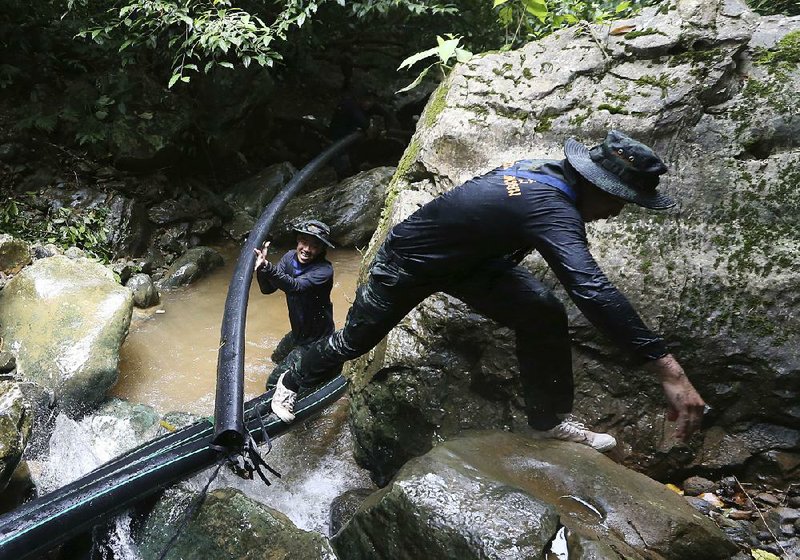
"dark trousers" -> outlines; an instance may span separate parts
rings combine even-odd
[[[314,341],[298,343],[297,337],[290,331],[279,342],[272,354],[271,359],[276,365],[268,377],[266,384],[266,389],[269,390],[275,387],[281,375],[293,369],[298,367],[302,356]],[[337,366],[330,370],[326,370],[320,377],[325,379],[329,379],[341,373],[342,365]]]
[[[574,392],[568,322],[563,305],[546,286],[520,267],[503,270],[479,270],[455,279],[422,279],[408,272],[382,247],[372,265],[369,280],[359,288],[343,329],[310,345],[301,358],[299,367],[293,367],[287,377],[301,389],[313,386],[324,380],[332,368],[367,352],[379,343],[394,326],[423,299],[437,291],[445,292],[459,299],[480,313],[515,331],[516,349],[529,424],[536,429],[549,429],[558,423],[557,414],[571,413]]]

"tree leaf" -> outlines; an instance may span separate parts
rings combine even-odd
[[[434,65],[430,65],[421,72],[414,81],[405,87],[395,92],[399,94],[410,90],[414,88],[419,85],[428,72]]]
[[[434,47],[421,52],[419,52],[414,54],[402,61],[398,68],[398,70],[414,65],[417,62],[423,59],[438,55],[438,47]]]
[[[774,554],[764,550],[760,549],[751,549],[751,554],[755,560],[780,560],[780,558]]]
[[[173,74],[169,81],[168,86],[168,88],[172,88],[173,85],[180,79],[181,75],[178,73],[174,74]]]

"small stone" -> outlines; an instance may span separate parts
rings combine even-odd
[[[763,492],[756,495],[755,499],[763,503],[772,507],[777,507],[780,503],[780,499],[774,495],[766,492]]]
[[[756,535],[759,541],[764,542],[772,541],[774,540],[771,533],[768,531],[759,531]]]
[[[685,494],[692,496],[698,496],[703,493],[712,492],[714,488],[714,482],[699,476],[692,476],[685,480],[682,485]]]
[[[694,496],[685,496],[685,498],[690,505],[700,512],[705,515],[709,515],[712,510],[712,505],[708,502],[698,497]]]
[[[752,518],[752,512],[748,511],[735,509],[732,509],[725,513],[730,519],[739,520],[746,520]]]
[[[11,352],[5,350],[0,352],[0,373],[7,373],[12,371],[16,368],[16,364],[15,357]]]
[[[65,256],[73,260],[83,258],[87,255],[85,253],[82,249],[73,246],[68,248],[64,253]]]
[[[788,499],[787,504],[788,506],[794,508],[800,508],[800,496],[792,496]]]
[[[707,502],[717,509],[724,507],[724,503],[719,497],[709,491],[698,496],[701,499]]]

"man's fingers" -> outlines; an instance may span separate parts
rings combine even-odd
[[[688,440],[691,435],[699,429],[702,421],[703,407],[691,406],[685,410],[678,414],[677,420],[676,435],[680,440]]]

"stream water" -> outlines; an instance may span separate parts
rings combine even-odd
[[[121,348],[120,377],[110,396],[152,406],[160,415],[172,411],[182,411],[203,416],[213,415],[217,357],[221,321],[228,286],[238,255],[238,247],[218,248],[226,260],[223,267],[188,287],[163,293],[161,304],[149,310],[136,310],[127,339]],[[346,490],[372,486],[367,473],[354,464],[347,421],[347,399],[343,398],[318,417],[301,424],[274,442],[266,461],[283,475],[269,487],[257,478],[252,481],[242,480],[224,468],[211,487],[237,487],[249,496],[283,512],[301,529],[316,531],[328,536],[330,502]],[[113,419],[91,415],[78,421],[63,416],[58,418],[47,456],[31,462],[34,477],[41,491],[47,492],[66,484],[133,446],[134,436],[129,434],[131,418]],[[245,363],[245,399],[262,394],[266,377],[273,367],[270,355],[289,327],[285,298],[281,291],[264,297],[254,281],[250,291],[246,328]],[[342,325],[354,293],[361,255],[357,251],[331,250],[327,256],[335,268],[332,296],[336,326]],[[139,556],[130,534],[130,516],[124,513],[114,521],[109,543],[117,560],[139,560]],[[269,258],[275,263],[285,251],[276,249]],[[209,478],[205,473],[194,478]]]
[[[121,349],[119,379],[110,395],[152,406],[162,413],[179,410],[205,416],[213,413],[220,328],[228,286],[238,255],[238,247],[218,248],[225,258],[225,265],[207,277],[185,288],[163,293],[161,305],[147,310],[136,310],[128,336]],[[269,356],[279,341],[290,329],[284,294],[280,291],[267,296],[262,295],[255,280],[250,291],[246,324],[245,365],[245,398],[249,399],[263,393],[267,375],[274,366]],[[361,254],[353,250],[330,250],[327,255],[334,267],[334,286],[332,292],[335,322],[338,328],[342,325],[354,293]],[[277,262],[285,251],[275,249],[270,256],[271,262]]]

